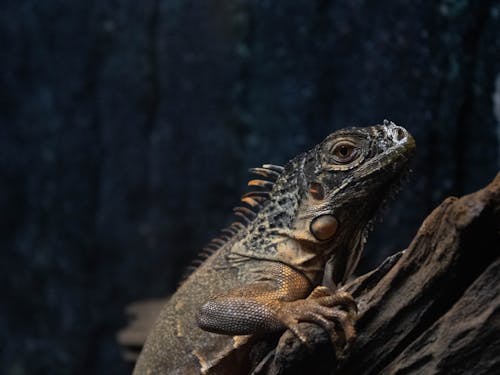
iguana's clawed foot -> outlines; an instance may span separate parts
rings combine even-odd
[[[325,286],[317,286],[306,299],[294,301],[284,305],[280,312],[280,317],[285,325],[305,344],[309,346],[306,337],[301,333],[300,322],[309,322],[317,324],[324,328],[329,334],[334,347],[337,358],[342,357],[344,353],[352,343],[356,336],[354,325],[357,317],[357,306],[354,300],[350,294],[346,292],[333,292]]]

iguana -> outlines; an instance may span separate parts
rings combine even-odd
[[[206,259],[180,286],[163,308],[147,339],[133,374],[228,374],[247,373],[252,370],[248,357],[248,343],[269,333],[290,330],[307,345],[307,339],[301,332],[301,322],[313,322],[324,328],[330,335],[337,354],[355,338],[356,305],[351,296],[344,292],[335,291],[353,272],[360,258],[369,226],[380,207],[408,169],[408,162],[415,149],[415,142],[407,130],[385,120],[383,125],[361,128],[348,128],[336,131],[309,151],[294,158],[283,167],[266,164],[250,171],[265,178],[252,180],[247,184],[258,189],[244,195],[241,200],[250,207],[236,207],[235,212],[243,219],[223,230],[221,238],[213,240],[205,253]]]

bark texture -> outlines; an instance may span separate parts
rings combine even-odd
[[[321,343],[313,356],[288,332],[280,339],[288,343],[289,350],[269,361],[268,374],[298,374],[311,369],[311,363],[324,363],[317,373],[329,373],[350,374],[426,374],[443,373],[496,374],[500,372],[500,173],[492,183],[478,192],[459,198],[448,198],[429,215],[406,250],[387,259],[378,269],[356,279],[345,286],[359,303],[360,315],[357,327],[359,336],[346,358],[335,364],[331,353],[327,353],[328,340],[319,327],[307,324],[309,334]]]

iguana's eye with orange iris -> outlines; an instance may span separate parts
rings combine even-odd
[[[345,141],[337,143],[333,148],[332,153],[333,157],[337,162],[342,163],[348,163],[354,160],[359,154],[359,150],[355,145],[350,142]]]

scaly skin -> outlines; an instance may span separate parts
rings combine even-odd
[[[248,359],[243,352],[256,337],[289,329],[307,345],[307,340],[301,333],[300,322],[306,321],[318,324],[329,332],[337,354],[355,338],[354,324],[356,312],[356,306],[350,295],[332,290],[352,274],[362,252],[369,224],[390,191],[408,168],[408,160],[416,148],[413,139],[405,129],[385,121],[383,125],[364,128],[350,128],[337,131],[311,150],[290,161],[280,173],[268,197],[263,201],[258,194],[251,194],[243,200],[252,206],[261,206],[256,215],[244,226],[234,226],[230,237],[182,284],[163,309],[146,342],[133,374],[192,374],[201,373],[224,374],[246,373],[250,371]],[[266,166],[256,172],[263,175],[275,175],[277,168]],[[249,185],[265,184],[254,180]],[[320,285],[326,279],[329,287]],[[243,209],[237,212],[252,215]],[[231,355],[231,361],[223,361]]]

